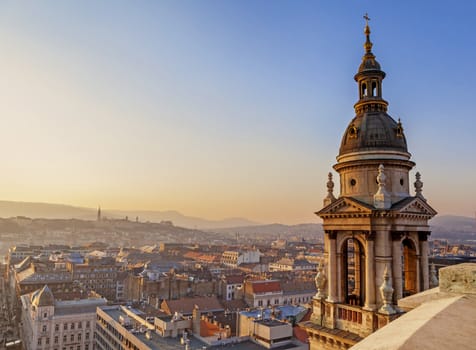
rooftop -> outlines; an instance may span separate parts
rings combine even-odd
[[[416,294],[399,300],[399,307],[409,311],[388,325],[379,330],[355,345],[352,349],[406,349],[474,349],[475,345],[473,340],[476,329],[474,318],[476,311],[476,263],[466,263],[446,267],[439,270],[439,287]]]
[[[148,340],[145,332],[138,332],[132,333],[132,329],[130,333],[143,344],[153,350],[183,350],[185,346],[180,343],[180,338],[164,338],[153,332],[149,332],[150,336]],[[229,347],[233,348],[235,350],[263,350],[263,347],[250,341],[246,341],[239,343],[234,343],[230,345],[222,345],[210,346],[194,337],[189,334],[190,345],[192,349],[223,349]],[[100,309],[113,319],[119,324],[119,316],[126,316],[119,306],[108,306]],[[280,347],[274,348],[276,350],[284,350],[298,348],[296,344],[291,343]]]

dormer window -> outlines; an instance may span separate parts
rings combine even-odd
[[[358,128],[354,125],[352,124],[349,128],[349,129],[348,133],[350,138],[357,138],[358,134]]]
[[[397,126],[395,130],[396,130],[396,135],[397,137],[401,137],[405,136],[403,134],[403,129],[402,124],[399,118]]]

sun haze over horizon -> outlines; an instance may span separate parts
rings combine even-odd
[[[410,182],[417,170],[422,174],[424,196],[439,213],[474,216],[476,191],[473,179],[476,168],[476,120],[474,112],[476,50],[472,44],[474,3],[444,5],[428,1],[385,4],[377,1],[321,1],[200,1],[144,1],[139,4],[126,1],[36,2],[1,2],[0,7],[0,113],[3,123],[0,134],[2,153],[1,200],[56,203],[123,210],[176,210],[187,215],[213,219],[240,217],[263,223],[275,222],[286,223],[320,222],[313,212],[321,208],[326,191],[327,173],[333,171],[338,195],[338,176],[332,169],[345,128],[354,116],[353,104],[357,101],[357,86],[353,79],[364,51],[363,14],[369,11],[374,53],[387,75],[383,83],[383,98],[389,102],[389,114],[403,123],[412,160],[416,162]]]

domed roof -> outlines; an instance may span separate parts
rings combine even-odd
[[[363,58],[358,70],[358,73],[372,72],[379,71],[385,75],[385,74],[382,70],[381,72],[381,67],[380,65],[375,58],[376,57],[372,54],[366,54]]]
[[[357,116],[352,120],[344,133],[340,147],[339,156],[349,153],[367,151],[391,150],[408,153],[406,141],[401,123],[396,121],[385,112],[365,112]]]
[[[51,291],[47,285],[46,285],[40,290],[38,290],[33,293],[31,297],[31,303],[37,307],[46,306],[54,306],[54,297]]]

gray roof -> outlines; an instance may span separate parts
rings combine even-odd
[[[408,153],[406,138],[403,133],[397,134],[398,125],[396,121],[389,115],[385,112],[365,112],[354,117],[345,131],[342,140],[340,148],[339,155],[355,152],[378,150],[391,150]],[[355,128],[356,132],[352,130]]]

